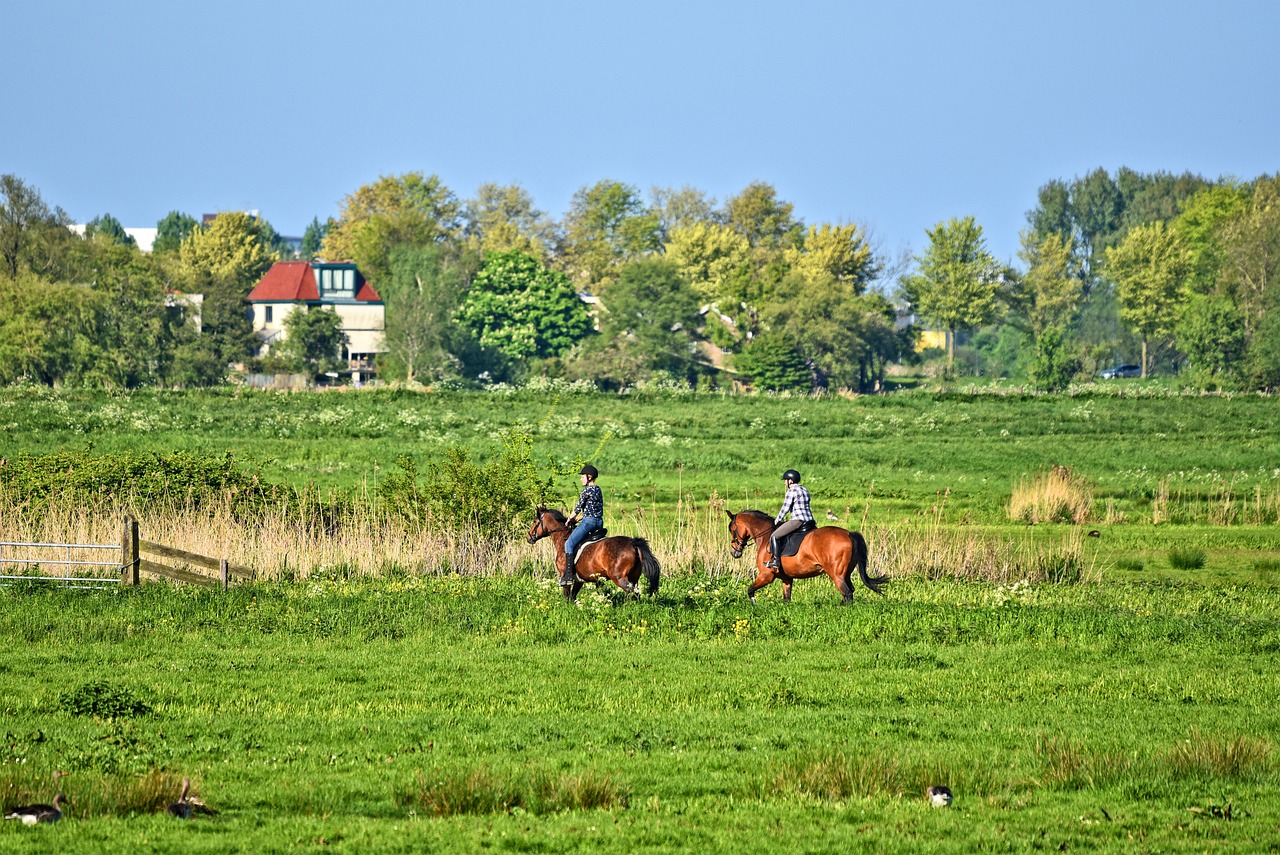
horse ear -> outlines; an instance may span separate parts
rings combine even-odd
[[[726,509],[725,511],[728,516],[731,520],[735,519],[735,514],[732,512]]]

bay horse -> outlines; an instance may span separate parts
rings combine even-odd
[[[769,539],[775,527],[774,518],[759,510],[745,510],[736,514],[725,510],[730,519],[731,555],[740,559],[747,544],[754,539],[757,543],[756,563],[758,574],[748,590],[749,599],[754,603],[755,592],[777,579],[782,580],[784,601],[790,602],[793,580],[813,577],[825,572],[848,604],[854,595],[850,577],[855,564],[864,585],[877,594],[882,594],[882,587],[890,581],[886,576],[868,576],[868,548],[865,540],[859,532],[833,526],[821,526],[805,536],[796,555],[779,557],[780,570],[765,566],[770,557]]]
[[[645,539],[622,536],[611,536],[601,540],[589,542],[580,548],[575,567],[578,580],[563,589],[565,598],[570,601],[575,600],[584,582],[611,581],[628,594],[639,594],[638,583],[642,574],[647,581],[647,594],[654,595],[658,589],[660,577],[660,564]],[[536,510],[537,517],[527,536],[527,540],[531,545],[544,537],[550,537],[555,548],[555,567],[561,575],[565,568],[564,544],[572,530],[567,524],[565,515],[559,510],[540,507]]]

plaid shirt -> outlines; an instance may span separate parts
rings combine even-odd
[[[603,520],[603,498],[601,489],[596,484],[590,484],[583,489],[572,515],[577,515],[581,510],[582,517],[592,517]]]
[[[775,519],[775,524],[781,524],[789,513],[792,519],[808,522],[814,521],[810,503],[810,495],[807,489],[798,484],[791,484],[787,490],[782,507]]]

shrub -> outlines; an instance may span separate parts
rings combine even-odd
[[[91,681],[59,696],[59,707],[72,715],[89,716],[104,718],[137,717],[151,713],[151,706],[128,688],[115,686],[105,681]]]

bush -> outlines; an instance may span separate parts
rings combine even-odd
[[[515,430],[503,434],[503,448],[498,458],[487,464],[473,462],[468,450],[458,447],[447,449],[443,460],[430,464],[427,473],[420,479],[416,460],[406,455],[396,460],[400,471],[392,475],[379,488],[379,495],[390,512],[421,525],[434,524],[456,534],[475,534],[498,541],[510,539],[518,532],[521,524],[544,499],[551,484],[551,478],[541,479],[532,460],[532,436]]]

